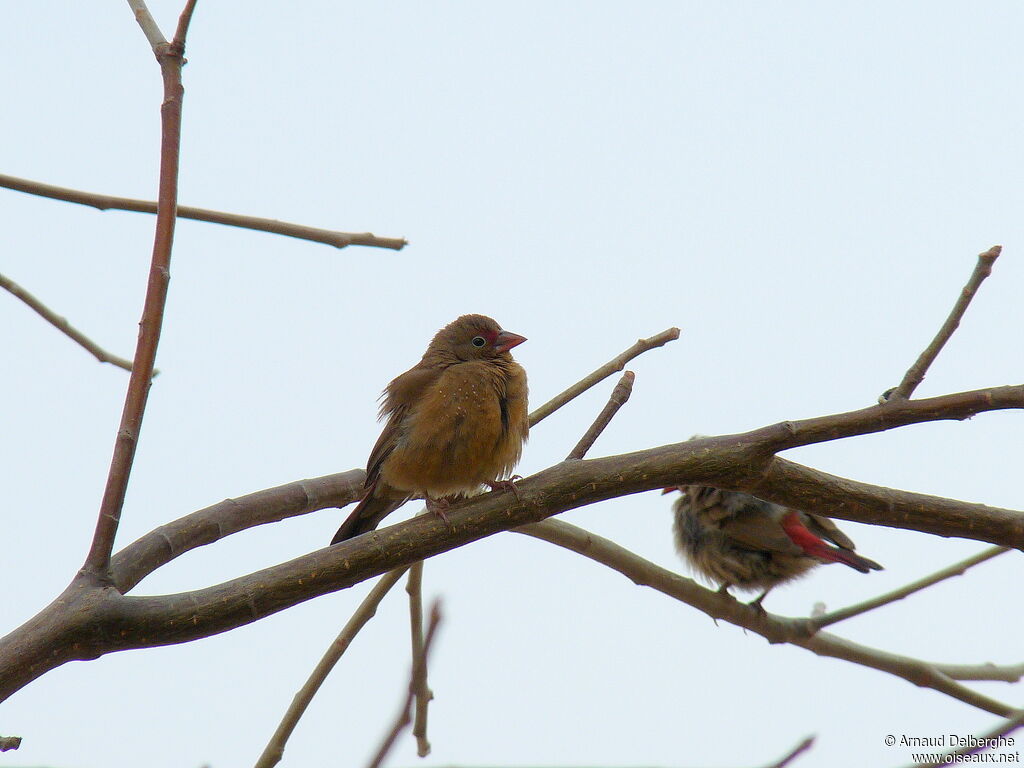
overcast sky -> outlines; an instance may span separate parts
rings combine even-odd
[[[1022,6],[1017,2],[556,3],[200,3],[188,38],[180,203],[410,239],[407,250],[345,249],[183,220],[177,228],[166,325],[117,547],[163,523],[227,497],[363,465],[378,432],[375,397],[390,379],[416,362],[435,330],[464,312],[484,312],[530,340],[516,349],[536,406],[636,341],[676,325],[682,338],[635,361],[634,396],[591,451],[596,457],[863,407],[896,383],[944,319],[980,252],[999,242],[1006,251],[918,395],[1020,383],[1024,254]],[[763,641],[547,543],[506,532],[427,562],[424,593],[443,596],[447,618],[432,658],[431,757],[419,762],[407,737],[391,765],[748,766],[769,763],[812,732],[819,741],[798,766],[906,765],[911,750],[884,746],[885,735],[977,734],[998,719],[898,678]],[[65,665],[28,686],[0,708],[0,732],[26,739],[1,765],[187,767],[252,765],[297,689],[369,587],[363,584],[208,640]],[[0,474],[5,519],[3,632],[30,618],[65,587],[90,543],[128,377],[96,361],[12,297],[1,293]],[[0,172],[103,193],[154,198],[157,186],[160,71],[125,2],[14,4],[0,30],[6,68]],[[152,216],[90,209],[0,190],[1,269],[114,353],[132,356],[152,243]],[[1007,411],[792,451],[786,457],[860,481],[1020,509],[1021,414]],[[882,649],[942,662],[1021,662],[1020,554],[1013,552],[913,598],[834,627],[837,634]],[[287,745],[284,766],[362,765],[377,745],[404,694],[409,665],[405,593],[397,589],[352,646]],[[984,548],[980,543],[844,522],[860,551],[887,568],[866,576],[835,565],[770,595],[765,607],[783,615],[806,615],[819,600],[834,609],[894,588]],[[184,556],[140,584],[136,594],[163,594],[208,586],[326,546],[345,512],[331,509],[233,536]],[[670,501],[648,492],[563,516],[660,564],[687,573],[672,549]],[[518,472],[529,476],[564,457],[605,402],[612,379],[535,429]],[[974,687],[1013,705],[1024,701],[1020,688],[991,682]],[[182,4],[160,0],[150,5],[169,37]]]

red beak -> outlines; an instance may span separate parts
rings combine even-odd
[[[495,349],[499,352],[506,352],[527,340],[526,338],[517,334],[505,331],[500,331],[495,340]]]

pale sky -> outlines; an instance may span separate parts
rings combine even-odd
[[[483,312],[530,340],[516,349],[536,406],[641,338],[678,325],[682,338],[635,361],[634,395],[590,453],[597,457],[863,407],[896,382],[942,323],[981,250],[1001,242],[1005,253],[918,393],[920,397],[1020,382],[1024,256],[1022,5],[1018,3],[356,3],[241,4],[200,0],[188,41],[180,203],[409,239],[407,250],[345,249],[183,220],[177,229],[166,324],[117,548],[163,523],[228,497],[363,465],[377,434],[376,397],[389,380],[415,363],[435,330],[464,312]],[[810,733],[819,741],[795,766],[905,766],[911,750],[884,745],[885,737],[981,733],[999,719],[906,681],[745,634],[572,553],[507,532],[428,561],[424,595],[444,597],[446,617],[431,664],[430,758],[417,760],[412,738],[403,739],[390,765],[651,766],[738,768],[771,763]],[[0,755],[0,766],[251,766],[298,688],[370,586],[366,583],[204,641],[67,664],[29,685],[0,708],[0,733],[24,736],[22,749]],[[63,589],[85,558],[129,378],[89,356],[11,296],[0,293],[3,502],[6,512],[4,633],[31,617]],[[6,67],[1,173],[116,195],[155,197],[161,92],[158,66],[126,3],[42,2],[12,5],[0,32]],[[153,217],[88,209],[0,189],[1,270],[114,353],[132,356],[152,243]],[[792,451],[787,458],[864,482],[1019,509],[1022,414],[1006,411]],[[1020,554],[1013,552],[919,595],[832,628],[853,641],[937,662],[1021,662]],[[361,766],[376,748],[404,694],[409,668],[406,596],[396,589],[351,647],[289,742],[283,766]],[[887,568],[866,576],[835,565],[770,595],[765,607],[781,615],[807,615],[817,601],[835,609],[897,587],[984,548],[981,543],[843,522],[861,552]],[[134,594],[164,594],[208,586],[326,546],[346,511],[330,510],[245,532],[187,554],[142,583]],[[672,549],[670,500],[648,492],[562,516],[664,566],[688,573]],[[563,458],[603,405],[614,378],[542,423],[528,443],[518,472],[527,476]],[[986,682],[973,687],[1012,705],[1024,701],[1018,687]],[[182,4],[160,0],[150,6],[169,37]]]

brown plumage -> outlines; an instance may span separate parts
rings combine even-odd
[[[522,446],[528,435],[526,373],[508,351],[527,339],[503,330],[492,318],[473,314],[460,317],[436,333],[420,363],[389,383],[383,395],[381,415],[388,420],[368,459],[365,496],[335,534],[332,545],[375,528],[385,516],[416,495],[427,498],[428,507],[442,512],[449,498],[476,492],[484,485],[494,486],[509,475],[521,456]]]
[[[674,530],[677,549],[697,573],[727,589],[732,586],[745,591],[764,590],[756,601],[758,605],[770,589],[782,583],[798,578],[822,563],[839,562],[863,573],[883,569],[879,564],[855,553],[853,543],[829,518],[784,507],[747,494],[701,486],[683,486],[683,494],[674,504]]]

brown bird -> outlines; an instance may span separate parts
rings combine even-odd
[[[528,432],[527,409],[527,381],[525,372],[508,351],[526,340],[523,336],[503,330],[494,320],[480,314],[463,315],[437,332],[419,363],[389,383],[382,397],[381,416],[388,420],[368,459],[364,497],[335,534],[332,545],[376,528],[382,519],[415,495],[425,497],[428,508],[443,516],[452,498],[474,493],[482,487],[510,487],[506,478],[519,460]]]
[[[882,569],[882,565],[854,553],[854,544],[829,518],[784,507],[744,493],[692,485],[678,488],[684,493],[674,504],[674,533],[678,551],[699,574],[720,585],[721,592],[733,587],[747,591],[762,589],[762,593],[752,604],[758,606],[771,589],[780,584],[800,577],[819,564],[839,562],[863,573]],[[667,487],[665,494],[677,489]]]

